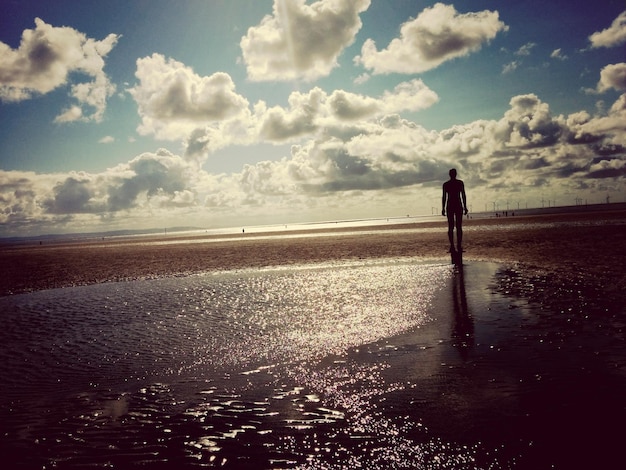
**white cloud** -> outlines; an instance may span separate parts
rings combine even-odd
[[[73,122],[81,120],[83,114],[81,106],[71,106],[63,112],[57,116],[54,120],[55,123],[60,123]]]
[[[515,53],[515,55],[522,56],[528,56],[530,55],[532,50],[538,44],[531,42],[528,43],[520,47]]]
[[[70,82],[70,74],[77,72],[93,77],[92,81],[76,83],[72,86],[71,95],[80,103],[70,108],[57,117],[56,122],[66,122],[76,120],[101,120],[106,106],[106,100],[114,93],[115,89],[104,72],[104,59],[116,44],[120,36],[113,34],[108,35],[104,40],[96,41],[69,27],[54,27],[36,17],[34,30],[24,30],[19,48],[13,49],[0,41],[0,99],[4,101],[20,101],[31,98],[35,94],[45,94]],[[89,114],[84,112],[84,106],[91,110]]]
[[[507,74],[511,73],[517,69],[520,65],[520,61],[512,61],[504,66],[502,72],[502,74]]]
[[[617,64],[611,64],[604,67],[601,71],[600,76],[600,80],[597,86],[597,92],[604,92],[612,88],[619,91],[623,91],[626,90],[626,63],[619,63]]]
[[[36,174],[29,172],[0,171],[0,221],[7,230],[51,231],[50,227],[61,229],[69,223],[109,230],[120,220],[144,220],[149,224],[177,217],[181,221],[192,219],[199,225],[216,216],[221,223],[237,223],[247,216],[261,224],[263,217],[309,220],[332,213],[338,217],[373,216],[412,212],[418,198],[437,197],[450,167],[455,166],[466,183],[471,204],[481,205],[484,200],[539,198],[545,193],[586,195],[606,194],[606,187],[619,187],[626,173],[626,94],[622,95],[604,116],[593,116],[586,112],[554,116],[548,105],[533,94],[514,96],[508,109],[499,120],[479,120],[440,131],[430,131],[411,121],[384,111],[400,107],[394,101],[409,101],[423,90],[418,80],[396,87],[391,97],[370,98],[342,91],[328,95],[318,88],[291,95],[289,108],[274,108],[287,134],[302,125],[299,121],[312,122],[317,132],[300,134],[290,153],[279,159],[244,166],[240,172],[228,175],[209,175],[193,162],[165,150],[142,154],[125,163],[99,173]],[[269,109],[259,109],[258,118],[274,119]],[[221,128],[222,138],[228,139],[227,128]],[[351,119],[361,113],[370,119]],[[410,98],[399,99],[406,92]]]
[[[208,76],[200,76],[182,63],[172,59],[167,59],[158,53],[138,60],[136,75],[140,82],[129,91],[137,103],[142,122],[138,129],[140,134],[154,134],[159,138],[173,140],[183,139],[196,127],[205,123],[223,121],[237,116],[248,109],[248,100],[236,93],[234,83],[228,74],[221,72]]]
[[[606,47],[614,47],[626,42],[626,11],[624,11],[613,21],[610,27],[602,31],[593,33],[589,38],[593,48]]]
[[[588,136],[605,136],[608,143],[615,145],[622,149],[622,160],[626,162],[626,157],[624,150],[626,147],[626,93],[621,95],[615,103],[611,107],[608,113],[604,116],[600,116],[586,121],[580,124],[577,129],[579,137]]]
[[[98,143],[105,144],[113,143],[115,141],[114,137],[110,136],[105,136],[98,141]]]
[[[507,26],[499,20],[498,12],[486,11],[462,14],[458,13],[453,6],[437,3],[433,7],[427,8],[414,19],[402,25],[399,38],[393,39],[386,49],[378,50],[373,40],[367,39],[362,47],[361,55],[356,57],[355,61],[376,74],[393,73],[421,73],[439,66],[446,61],[467,55],[480,49],[482,45],[495,37],[498,32],[508,30]]]
[[[359,85],[366,83],[371,78],[370,74],[366,73],[362,73],[354,79],[354,84]]]
[[[240,43],[249,78],[254,81],[264,81],[268,80],[281,81],[298,79],[311,80],[328,75],[337,64],[337,58],[346,47],[353,43],[356,34],[362,26],[359,14],[369,8],[370,0],[319,0],[308,6],[304,0],[274,0],[273,14],[264,17],[259,25],[249,28]]]
[[[187,138],[187,155],[194,156],[209,153],[230,144],[249,145],[260,142],[281,143],[298,141],[308,138],[313,138],[319,134],[337,133],[354,121],[367,121],[389,114],[418,111],[430,107],[439,100],[438,96],[420,80],[414,80],[397,85],[393,91],[384,93],[381,97],[375,98],[336,89],[330,96],[317,86],[306,93],[298,92],[291,93],[288,100],[289,107],[275,106],[269,108],[263,100],[255,105],[252,113],[239,119],[233,119],[209,126],[196,128]]]
[[[131,209],[137,206],[149,204],[156,208],[171,205],[176,205],[185,200],[192,204],[196,203],[188,197],[196,177],[196,167],[188,163],[180,157],[164,149],[161,149],[155,153],[143,153],[126,164],[120,165],[108,171],[106,175],[106,210],[112,212]]]
[[[393,92],[385,92],[382,98],[384,105],[385,113],[397,113],[405,111],[416,111],[428,108],[436,103],[439,99],[436,93],[430,89],[420,80],[416,79],[409,82],[404,82],[395,87]]]
[[[566,191],[578,184],[592,189],[594,180],[610,181],[625,176],[624,146],[615,141],[615,136],[624,136],[624,99],[618,100],[609,115],[601,118],[578,113],[569,117],[553,116],[547,103],[542,102],[535,94],[517,96],[510,100],[510,108],[499,121],[478,121],[439,132],[429,131],[416,124],[398,117],[387,116],[379,121],[355,126],[355,132],[342,135],[328,133],[294,146],[290,157],[246,167],[241,175],[248,201],[256,200],[258,204],[269,203],[271,197],[296,198],[305,194],[309,199],[335,196],[347,204],[359,202],[358,196],[347,202],[346,195],[359,191],[373,191],[382,196],[381,192],[398,191],[406,187],[439,185],[451,166],[456,166],[465,174],[475,193],[503,189],[510,193],[526,189],[531,194],[548,186]],[[601,165],[597,164],[599,152],[603,155]]]
[[[569,57],[563,53],[561,48],[557,48],[559,49],[555,49],[550,55],[551,58],[561,60],[565,60]]]

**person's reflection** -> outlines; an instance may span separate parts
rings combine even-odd
[[[454,313],[452,329],[452,342],[457,349],[464,360],[468,359],[474,344],[474,325],[472,317],[468,309],[464,279],[463,268],[461,267],[454,275],[452,285],[453,305]]]

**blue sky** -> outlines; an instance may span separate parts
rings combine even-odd
[[[477,212],[489,207],[540,207],[549,200],[560,205],[623,199],[626,164],[626,12],[622,1],[479,1],[450,3],[394,0],[164,1],[160,0],[4,1],[0,7],[0,236],[189,225],[207,228],[369,217],[430,214],[440,203],[440,189],[450,167],[456,167],[467,188],[470,208]]]

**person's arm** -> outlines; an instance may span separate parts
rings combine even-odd
[[[464,214],[467,215],[468,213],[467,203],[466,199],[466,195],[464,187],[464,183],[462,183],[461,188],[461,194],[464,211]]]
[[[445,208],[447,192],[446,191],[445,184],[443,185],[442,204],[442,215],[445,216]]]

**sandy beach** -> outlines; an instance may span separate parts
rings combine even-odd
[[[0,334],[0,370],[5,384],[0,393],[0,451],[15,468],[149,467],[154,468],[329,468],[532,469],[611,468],[621,459],[619,430],[626,413],[622,400],[626,389],[624,336],[626,212],[609,212],[466,220],[464,268],[452,269],[447,249],[445,218],[439,223],[281,233],[143,237],[1,246],[0,309],[6,316]]]
[[[373,228],[330,230],[260,234],[240,234],[228,236],[165,236],[96,240],[67,243],[0,246],[0,295],[52,288],[215,271],[256,268],[358,259],[393,258],[448,259],[445,218],[441,223],[390,225]],[[623,258],[626,247],[624,232],[626,211],[608,211],[604,212],[467,220],[464,225],[464,260],[512,263],[533,271],[549,273],[566,282],[586,280],[601,286],[605,293],[620,295],[626,287],[626,268]]]

